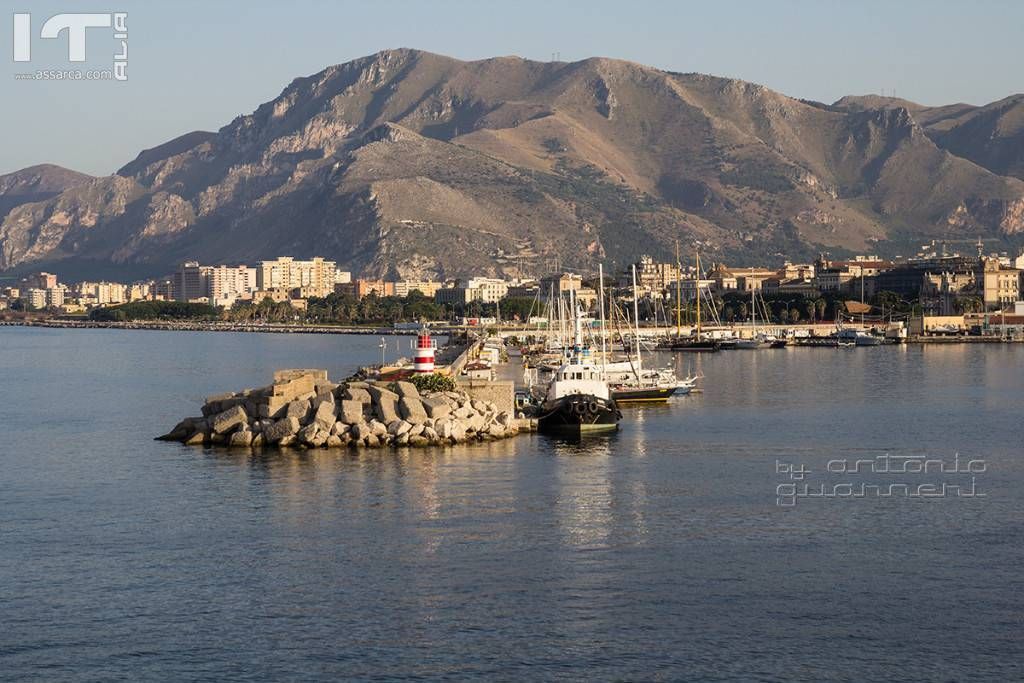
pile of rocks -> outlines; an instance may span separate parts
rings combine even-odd
[[[202,409],[202,416],[186,418],[167,434],[156,438],[190,444],[217,444],[244,448],[273,447],[321,448],[446,445],[475,440],[501,439],[517,434],[523,424],[506,412],[498,412],[493,403],[477,400],[460,391],[434,392],[421,395],[413,383],[405,381],[392,382],[352,381],[336,384],[329,381],[325,370],[286,370],[275,372],[272,386],[209,397]]]

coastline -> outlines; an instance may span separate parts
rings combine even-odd
[[[36,327],[56,329],[102,329],[207,332],[233,332],[287,334],[324,334],[390,336],[415,336],[418,330],[392,327],[372,327],[271,323],[245,323],[221,321],[106,321],[53,319],[11,320],[0,320],[0,327]],[[1024,339],[989,336],[951,335],[914,335],[902,340],[900,344],[1007,344],[1024,343]],[[432,329],[441,334],[449,334],[467,329],[453,326],[448,328],[440,327]],[[537,330],[505,328],[500,331],[505,334],[536,333]],[[890,346],[899,344],[884,344]]]
[[[372,335],[417,335],[416,329],[398,329],[391,327],[350,327],[326,325],[296,325],[281,323],[253,324],[215,321],[105,321],[44,319],[42,320],[0,320],[0,327],[38,327],[60,329],[107,329],[175,331],[228,332],[319,334]]]

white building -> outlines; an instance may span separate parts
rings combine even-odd
[[[83,281],[75,285],[73,289],[82,305],[95,305],[102,306],[122,304],[128,302],[128,288],[125,284],[101,281],[97,282]]]
[[[222,265],[210,267],[207,273],[208,283],[208,289],[207,294],[211,300],[240,299],[247,299],[252,298],[252,293],[256,290],[257,268],[242,265],[236,266],[226,266]]]
[[[471,292],[471,300],[480,301],[484,303],[494,303],[504,298],[508,291],[508,283],[502,279],[490,278],[471,278],[466,283],[465,288]]]
[[[256,286],[260,290],[269,290],[278,288],[293,289],[303,288],[310,296],[322,297],[333,293],[338,270],[335,262],[316,257],[310,260],[296,260],[291,257],[280,257],[272,261],[262,261],[257,268]]]

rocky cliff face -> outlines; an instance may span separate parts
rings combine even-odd
[[[765,259],[806,256],[821,250],[899,249],[903,243],[950,234],[1012,235],[1021,232],[1024,183],[942,141],[967,125],[972,110],[953,107],[941,111],[881,98],[846,98],[831,106],[794,100],[754,84],[697,74],[675,74],[616,60],[594,58],[569,64],[504,58],[465,62],[413,50],[391,50],[343,64],[291,82],[278,97],[214,133],[194,132],[143,152],[114,176],[50,185],[49,194],[20,194],[0,180],[0,200],[29,196],[0,215],[0,271],[58,261],[127,264],[159,275],[186,258],[232,263],[279,255],[324,255],[361,274],[416,277],[540,271],[556,257],[568,268],[591,269],[598,260],[624,262],[645,252],[668,257],[677,238],[719,256]]]
[[[42,164],[17,171],[0,177],[0,220],[14,208],[23,204],[46,200],[72,187],[90,180],[90,176],[50,164]]]

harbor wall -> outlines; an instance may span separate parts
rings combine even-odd
[[[497,412],[506,412],[515,415],[515,385],[512,380],[459,379],[458,388],[476,400],[492,403],[496,406]]]

